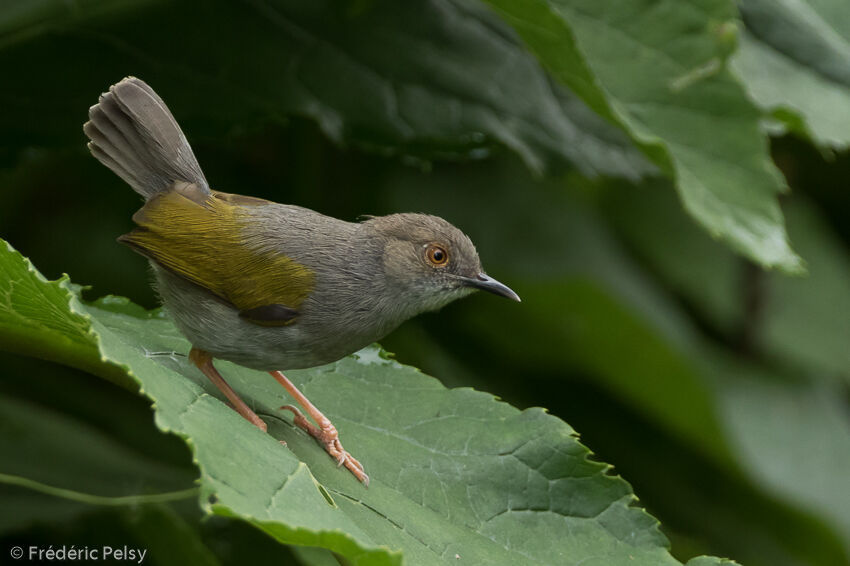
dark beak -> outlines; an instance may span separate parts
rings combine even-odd
[[[505,285],[481,272],[476,277],[470,278],[463,278],[464,284],[470,287],[490,292],[500,296],[520,302],[520,298],[515,292]]]

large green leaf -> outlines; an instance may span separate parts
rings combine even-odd
[[[494,140],[514,150],[536,171],[571,164],[590,175],[600,173],[635,178],[652,169],[623,132],[599,117],[565,87],[552,82],[507,26],[478,4],[450,0],[384,1],[350,4],[282,0],[236,3],[221,0],[199,4],[144,2],[81,3],[71,7],[57,0],[28,8],[15,2],[0,7],[0,29],[8,34],[0,46],[0,68],[18,77],[0,92],[4,109],[0,127],[16,140],[40,144],[53,138],[81,143],[79,134],[85,111],[108,86],[127,74],[139,75],[156,87],[193,139],[206,132],[220,138],[223,131],[241,129],[261,118],[295,114],[313,117],[334,140],[424,158],[486,155]]]
[[[740,48],[732,60],[733,67],[756,102],[784,123],[790,129],[808,136],[821,147],[842,150],[850,146],[850,69],[847,64],[850,53],[850,11],[842,0],[813,1],[739,0],[739,8],[746,27],[741,35]]]
[[[3,322],[0,344],[8,348],[12,336],[46,335],[57,341],[68,334],[80,351],[70,355],[68,345],[54,350],[46,338],[33,347],[42,356],[98,370],[98,363],[123,367],[154,403],[157,426],[187,439],[201,472],[202,505],[210,512],[246,519],[283,542],[329,548],[358,564],[399,564],[403,553],[406,564],[469,563],[505,564],[517,563],[675,564],[653,518],[632,505],[635,499],[625,481],[607,474],[608,466],[590,461],[569,426],[539,409],[519,411],[485,394],[466,389],[446,390],[436,380],[389,360],[374,346],[332,365],[289,373],[294,382],[336,422],[348,448],[365,462],[373,480],[368,489],[340,470],[314,442],[283,419],[275,409],[285,401],[278,386],[263,374],[225,363],[219,366],[228,379],[269,423],[271,435],[261,433],[207,391],[210,387],[183,355],[189,347],[166,318],[145,313],[125,300],[110,297],[90,306],[81,303],[66,280],[47,282],[23,257],[5,244],[0,261],[0,318]],[[286,439],[286,448],[274,438]]]
[[[672,176],[685,209],[712,234],[763,265],[799,272],[800,260],[789,247],[776,195],[785,189],[784,179],[770,160],[765,137],[759,130],[760,115],[724,64],[735,44],[735,11],[727,0],[707,0],[695,5],[689,3],[631,0],[600,2],[593,0],[536,0],[530,3],[510,0],[489,0],[515,29],[554,76],[580,94],[595,108],[610,107],[610,111],[656,162]],[[594,89],[584,68],[576,69],[577,48],[584,54],[600,85]]]

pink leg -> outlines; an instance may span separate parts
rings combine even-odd
[[[267,425],[251,410],[231,387],[226,382],[213,365],[211,354],[200,349],[192,348],[189,354],[189,358],[219,389],[231,403],[234,409],[247,420],[256,426],[264,432],[267,432]]]
[[[271,371],[270,373],[288,392],[296,401],[318,425],[318,427],[310,423],[304,415],[295,407],[291,405],[286,405],[279,408],[292,411],[294,415],[294,424],[315,438],[333,458],[337,460],[339,466],[343,465],[360,481],[368,486],[369,478],[360,462],[343,449],[338,437],[338,432],[330,420],[325,417],[280,371]]]

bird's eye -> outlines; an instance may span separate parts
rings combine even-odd
[[[448,252],[441,246],[434,244],[429,244],[426,249],[426,258],[433,266],[440,267],[445,266],[448,261]]]

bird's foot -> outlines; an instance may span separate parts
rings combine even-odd
[[[338,437],[338,431],[330,421],[322,415],[317,421],[319,426],[315,426],[303,415],[299,409],[291,405],[284,405],[279,409],[290,410],[294,415],[293,423],[313,437],[321,444],[329,455],[336,460],[338,466],[345,466],[359,481],[368,486],[369,478],[360,462],[344,449]]]

